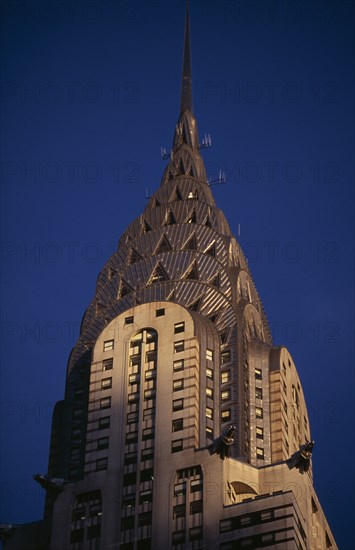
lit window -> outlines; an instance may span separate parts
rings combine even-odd
[[[262,459],[264,458],[264,449],[259,447],[258,448],[257,446],[256,451],[257,458]]]
[[[181,418],[172,421],[172,432],[175,432],[183,430],[183,418]]]
[[[175,411],[182,410],[183,408],[183,399],[175,399],[177,400],[173,400],[172,410]]]
[[[213,409],[209,407],[206,407],[206,417],[212,419],[213,417]]]
[[[173,382],[173,391],[179,391],[183,389],[184,387],[184,379],[179,379],[174,381]]]
[[[176,372],[184,369],[184,360],[182,359],[178,360],[173,362],[173,371]]]
[[[145,374],[145,379],[146,381],[154,379],[156,377],[156,373],[155,369],[149,369],[151,370],[147,370]]]
[[[113,368],[113,359],[111,358],[109,359],[107,359],[102,362],[102,371],[106,371],[114,369]]]
[[[101,399],[100,400],[100,409],[104,409],[112,407],[111,406],[111,397],[106,397]]]
[[[103,417],[99,419],[98,426],[99,429],[106,429],[110,427],[110,417]]]
[[[213,371],[212,369],[207,367],[206,370],[206,374],[207,378],[213,379]]]
[[[180,333],[185,331],[185,323],[183,322],[178,322],[180,323],[175,323],[174,328],[174,334]]]
[[[103,350],[104,351],[109,351],[114,349],[114,340],[112,339],[113,340],[104,341]]]
[[[222,365],[227,363],[230,362],[231,358],[231,355],[230,350],[226,350],[221,353],[221,361]]]
[[[104,378],[106,379],[102,379],[101,384],[101,388],[102,390],[109,389],[112,387],[112,378]]]
[[[164,316],[165,314],[165,309],[163,308],[159,308],[161,309],[157,309],[156,312],[156,317]]]
[[[223,401],[230,400],[230,390],[226,390],[221,392],[221,400]]]
[[[261,380],[262,378],[262,371],[261,369],[255,368],[255,377],[257,380]]]
[[[174,353],[178,353],[184,351],[184,341],[176,341],[178,342],[174,342]]]
[[[256,427],[256,437],[259,439],[263,439],[264,435],[264,431],[262,427]]]
[[[259,387],[255,388],[255,397],[258,399],[262,399],[263,397],[263,393],[262,388],[257,388]]]
[[[183,440],[181,439],[173,441],[172,440],[171,451],[173,453],[179,452],[183,450]]]
[[[263,409],[259,407],[256,407],[255,410],[256,418],[262,419],[263,417]]]
[[[104,458],[103,458],[96,460],[96,471],[106,470],[107,468],[108,462],[108,458],[106,457]]]
[[[99,438],[97,441],[97,450],[101,450],[106,449],[109,447],[109,437],[102,437],[104,438]]]
[[[231,410],[227,409],[229,410],[226,410],[222,411],[221,416],[222,422],[225,422],[230,420],[231,418]]]
[[[221,382],[222,384],[227,383],[230,381],[230,371],[226,371],[221,373]]]
[[[206,350],[206,359],[210,361],[213,361],[213,350],[207,349]]]
[[[212,400],[213,398],[213,392],[212,388],[206,387],[206,396],[211,398]]]

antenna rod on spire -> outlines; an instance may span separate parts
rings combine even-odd
[[[180,111],[181,113],[187,109],[189,109],[192,113],[192,74],[191,59],[190,36],[189,13],[188,6],[188,2],[186,2],[185,34],[184,39],[183,69],[182,76],[181,100]]]

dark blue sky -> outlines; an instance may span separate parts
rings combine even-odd
[[[43,492],[31,479],[33,473],[46,472],[52,407],[63,396],[67,358],[77,338],[82,316],[94,294],[96,278],[127,225],[144,210],[146,193],[157,189],[165,164],[160,157],[160,146],[169,149],[178,115],[185,2],[94,1],[55,2],[3,1],[1,98],[2,106],[2,155],[1,162],[2,216],[2,319],[1,422],[2,434],[1,493],[2,521],[17,523],[34,520],[42,516]],[[341,549],[353,549],[353,489],[354,381],[354,169],[353,2],[342,1],[248,2],[192,0],[190,10],[192,39],[194,102],[201,137],[210,132],[214,146],[203,153],[208,173],[213,180],[221,167],[226,173],[227,185],[213,187],[217,203],[224,211],[236,236],[240,224],[240,238],[273,331],[276,345],[287,345],[296,363],[307,400],[313,438],[315,487]]]

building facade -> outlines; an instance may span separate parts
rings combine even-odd
[[[95,296],[84,315],[79,339],[69,358],[64,400],[56,404],[53,419],[48,475],[36,476],[47,492],[44,521],[3,533],[6,549],[94,550],[237,549],[277,548],[303,550],[337,548],[313,487],[310,454],[301,447],[311,440],[307,410],[297,370],[286,348],[274,346],[262,304],[243,253],[213,198],[202,159],[196,121],[193,113],[189,21],[187,12],[185,32],[181,106],[172,147],[159,189],[151,196],[145,210],[124,232],[114,253],[99,275]]]

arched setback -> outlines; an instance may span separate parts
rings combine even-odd
[[[271,351],[270,372],[270,407],[272,462],[286,459],[299,449],[299,446],[307,440],[311,439],[309,420],[301,383],[293,360],[288,350],[284,347],[280,347]]]

